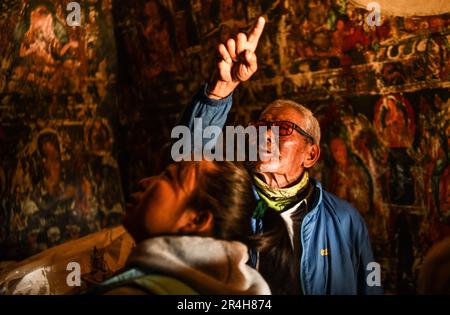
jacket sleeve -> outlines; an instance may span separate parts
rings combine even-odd
[[[222,130],[227,120],[228,114],[232,105],[232,93],[225,98],[218,100],[208,98],[206,95],[207,84],[205,84],[195,95],[191,103],[184,111],[179,121],[178,125],[185,126],[189,128],[191,135],[191,143],[194,147],[194,137],[196,130],[198,134],[202,134],[208,126],[214,126]],[[202,147],[213,138],[202,137]]]
[[[360,222],[356,232],[356,247],[358,255],[357,257],[358,261],[357,266],[358,266],[357,275],[358,294],[369,295],[379,295],[384,293],[381,284],[381,268],[379,263],[375,261],[367,228],[363,218],[359,214]]]

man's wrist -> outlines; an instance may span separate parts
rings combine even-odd
[[[206,96],[211,99],[223,99],[230,95],[236,88],[239,84],[239,81],[231,82],[217,81],[210,84],[208,84],[208,88],[206,90]]]

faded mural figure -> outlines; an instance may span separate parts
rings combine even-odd
[[[220,21],[223,22],[227,21],[233,18],[234,15],[233,0],[220,0],[220,7],[219,12]]]
[[[53,212],[58,211],[57,206],[60,196],[64,195],[64,188],[61,181],[63,170],[62,170],[60,142],[56,133],[46,129],[37,136],[36,140],[31,142],[25,147],[20,155],[15,175],[13,181],[13,189],[15,196],[10,215],[10,224],[9,229],[10,235],[16,235],[8,241],[22,245],[15,249],[16,255],[21,256],[25,250],[33,253],[47,248],[47,243],[43,240],[60,240],[56,236],[57,227],[52,228],[49,224],[52,220]],[[47,220],[40,220],[41,215]]]
[[[20,57],[25,58],[23,57],[29,56],[36,57],[36,61],[43,61],[44,63],[53,64],[54,60],[52,55],[52,51],[56,50],[59,43],[56,39],[52,26],[52,16],[45,6],[40,6],[30,13],[30,28],[26,33],[20,47]]]
[[[426,208],[430,215],[430,219],[426,223],[438,224],[450,222],[450,207],[448,194],[449,190],[449,165],[448,149],[450,146],[450,105],[449,101],[445,102],[436,93],[433,97],[426,97],[422,96],[420,100],[419,115],[418,143],[416,148],[414,157],[419,168],[420,177],[423,187],[423,192]],[[424,234],[434,240],[439,240],[445,235],[439,228],[427,226],[424,226],[423,231]]]
[[[400,96],[391,95],[381,97],[375,107],[375,128],[378,133],[380,139],[389,149],[388,163],[390,167],[386,177],[388,191],[386,195],[389,201],[395,204],[404,205],[411,205],[416,202],[414,177],[411,168],[414,162],[406,149],[411,148],[414,137],[415,128],[414,121],[414,113],[408,101]]]
[[[435,179],[435,187],[433,187],[435,195],[435,199],[439,213],[441,222],[450,222],[450,154],[447,152],[450,147],[450,99],[445,103],[441,102],[442,109],[438,116],[441,120],[439,124],[442,128],[441,133],[440,140],[441,147],[437,155],[437,159],[433,176]]]
[[[85,141],[87,148],[92,151],[92,153],[100,155],[108,155],[112,145],[112,131],[108,124],[106,120],[96,119],[92,122],[87,124],[85,130]]]
[[[109,48],[115,48],[111,15],[110,0],[88,1],[82,9],[82,28],[73,28],[66,25],[66,2],[61,0],[28,0],[20,2],[0,2],[0,13],[6,8],[5,20],[0,21],[3,30],[0,34],[0,73],[2,92],[6,95],[0,97],[0,124],[8,126],[7,132],[14,140],[7,139],[5,151],[0,148],[2,160],[9,162],[0,166],[0,189],[6,189],[0,199],[0,259],[21,259],[65,241],[97,231],[104,227],[117,225],[123,212],[123,201],[117,163],[112,152],[113,134],[110,124],[118,105],[111,101],[116,94],[112,93],[108,86],[115,81],[116,52]],[[87,142],[84,133],[88,125],[91,130]],[[99,179],[94,177],[99,171]],[[1,170],[5,171],[6,179]]]
[[[97,197],[94,193],[95,190],[88,175],[81,176],[70,171],[71,165],[63,161],[61,141],[69,141],[52,129],[44,129],[36,136],[36,140],[27,145],[19,156],[19,161],[15,176],[15,183],[16,199],[11,210],[9,234],[17,236],[9,242],[20,244],[15,250],[18,257],[38,252],[69,239],[101,229],[101,223],[97,215],[98,204]],[[90,174],[80,161],[78,170]]]
[[[441,177],[439,185],[439,207],[441,211],[443,217],[448,219],[450,216],[450,165],[448,165],[442,174]]]
[[[98,204],[97,199],[94,193],[94,188],[90,180],[87,176],[82,176],[79,190],[76,197],[75,202],[75,209],[80,212],[82,216],[86,218],[90,221],[94,221],[97,213]]]
[[[382,186],[384,190],[383,197],[391,209],[389,224],[392,242],[395,246],[396,258],[396,271],[397,275],[396,284],[401,291],[408,292],[413,285],[415,259],[414,248],[418,241],[415,225],[422,217],[412,212],[407,206],[413,206],[419,203],[419,199],[416,193],[416,184],[417,176],[414,172],[413,167],[415,162],[411,154],[411,150],[415,134],[414,112],[408,101],[400,95],[387,95],[381,97],[375,106],[375,128],[380,139],[388,149],[387,170],[383,176],[384,182]],[[395,206],[404,206],[404,208],[395,208]]]
[[[411,107],[407,101],[395,96],[389,96],[381,98],[377,105],[376,125],[378,128],[382,141],[385,142],[388,147],[393,148],[400,148],[409,147],[413,141],[414,131],[413,113]]]
[[[42,162],[44,173],[44,187],[49,193],[51,195],[55,196],[61,194],[58,190],[61,177],[61,157],[58,143],[55,135],[51,133],[42,135],[39,139],[39,151],[42,158]]]
[[[38,138],[38,152],[41,159],[40,164],[43,170],[43,176],[38,176],[42,179],[37,184],[34,190],[34,199],[37,203],[40,209],[46,212],[50,215],[63,203],[72,200],[76,194],[76,190],[74,184],[68,181],[65,170],[63,168],[63,164],[60,147],[60,141],[56,133],[50,132],[43,132]]]
[[[370,212],[372,207],[372,202],[371,198],[373,194],[371,190],[370,178],[366,171],[363,169],[362,164],[357,157],[351,154],[345,142],[342,138],[336,137],[331,139],[329,146],[330,146],[331,155],[334,161],[334,165],[328,175],[327,188],[339,197],[347,201],[359,210],[362,214],[366,214]]]
[[[99,63],[98,70],[95,75],[97,92],[99,97],[102,100],[106,98],[108,85],[113,76],[109,77],[108,74],[107,67],[107,63],[106,59],[104,59]]]
[[[75,66],[67,59],[72,56],[68,53],[79,46],[77,41],[70,39],[63,23],[57,18],[54,5],[46,1],[35,1],[30,3],[26,10],[24,23],[17,24],[16,32],[20,42],[19,51],[20,62],[18,67],[14,70],[16,77],[37,84],[41,84],[49,88],[55,88],[62,83],[54,79],[54,76],[61,77],[58,73],[63,70],[55,67],[62,62],[64,66],[68,60],[68,67],[64,67],[64,70],[71,70],[70,66]]]
[[[435,102],[438,106],[440,110],[437,116],[438,121],[438,127],[441,140],[440,143],[439,157],[436,163],[436,167],[435,171],[436,175],[439,174],[439,193],[437,197],[438,206],[442,221],[449,223],[450,221],[450,156],[449,152],[450,146],[450,98],[443,102],[440,98],[436,97]]]
[[[171,17],[169,12],[155,0],[151,0],[146,3],[143,11],[144,15],[144,22],[141,26],[145,42],[147,53],[147,64],[150,65],[143,70],[147,79],[151,79],[156,77],[164,71],[171,72],[175,72],[176,70],[175,60],[173,54],[173,38],[169,28],[171,26],[170,21]]]

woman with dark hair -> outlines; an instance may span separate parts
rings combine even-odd
[[[131,195],[131,202],[127,206],[127,214],[123,224],[138,244],[129,257],[125,271],[111,278],[95,289],[94,292],[112,294],[270,294],[269,286],[258,272],[247,264],[249,248],[256,248],[263,252],[278,246],[281,234],[289,241],[284,225],[275,225],[273,230],[268,229],[266,234],[255,236],[252,230],[252,209],[257,207],[250,177],[244,168],[230,162],[201,161],[171,163],[162,174],[141,181],[142,190]]]

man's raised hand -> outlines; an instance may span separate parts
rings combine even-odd
[[[218,48],[219,54],[221,59],[218,63],[218,74],[210,84],[208,91],[208,97],[215,99],[223,98],[230,94],[237,86],[241,82],[248,80],[257,70],[257,58],[255,52],[260,37],[264,28],[265,21],[263,17],[259,17],[255,25],[250,32],[249,36],[243,33],[239,33],[235,39],[231,38],[224,44],[220,44]]]

